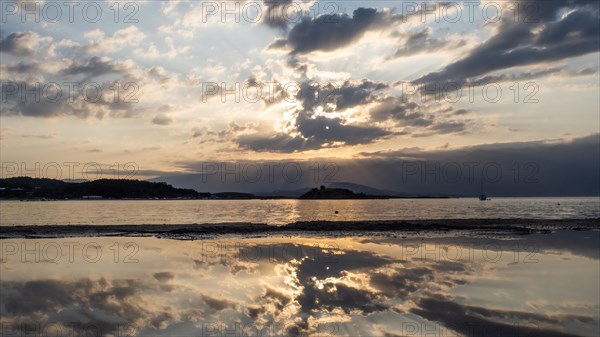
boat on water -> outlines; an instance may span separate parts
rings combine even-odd
[[[491,200],[486,197],[488,196],[484,194],[483,189],[483,171],[482,174],[480,181],[481,181],[481,189],[479,197],[479,200],[482,201]]]

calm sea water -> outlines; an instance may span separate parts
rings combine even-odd
[[[261,337],[359,337],[422,336],[599,336],[600,278],[598,255],[600,231],[560,231],[552,234],[520,235],[500,238],[450,237],[425,238],[418,236],[403,239],[387,237],[323,238],[279,238],[178,241],[153,238],[94,238],[42,240],[0,240],[0,294],[0,310],[3,336],[45,336],[84,337],[88,336]]]
[[[379,200],[238,200],[229,201],[209,200],[106,200],[86,201],[82,200],[21,202],[17,201],[0,201],[0,226],[19,225],[85,224],[178,224],[244,222],[276,224],[284,224],[296,221],[325,220],[393,220],[479,218],[545,218],[549,219],[570,218],[600,218],[600,198],[498,198],[483,202],[476,199],[401,199]]]

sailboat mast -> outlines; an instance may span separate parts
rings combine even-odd
[[[483,191],[483,181],[484,183],[483,176],[483,171],[482,169],[480,180],[480,190],[479,200],[483,201],[486,200],[487,200],[487,198]]]

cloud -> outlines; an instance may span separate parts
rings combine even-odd
[[[40,47],[51,43],[53,39],[50,37],[42,37],[37,33],[29,31],[21,32],[12,33],[4,38],[0,38],[0,53],[7,53],[16,56],[31,56],[40,52]]]
[[[325,103],[330,103],[335,104],[335,107],[329,111],[342,111],[346,109],[370,103],[377,100],[376,94],[382,90],[387,89],[388,85],[384,83],[371,81],[372,80],[364,79],[357,82],[345,81],[341,86],[334,85],[330,87],[326,86],[321,88],[321,95],[323,98]]]
[[[283,30],[287,30],[289,22],[286,15],[292,15],[286,12],[296,8],[289,5],[292,5],[294,0],[264,0],[263,2],[266,9],[263,18],[263,23],[272,28]]]
[[[390,86],[385,83],[363,79],[359,81],[346,80],[340,83],[316,84],[311,81],[305,81],[299,84],[299,91],[294,97],[300,107],[288,113],[281,129],[271,132],[263,130],[251,133],[252,128],[246,128],[239,132],[232,130],[222,135],[233,139],[240,148],[260,152],[272,152],[289,153],[338,147],[370,144],[397,135],[412,134],[416,137],[468,132],[475,124],[468,116],[467,109],[458,109],[440,104],[421,105],[403,98],[386,94]],[[282,102],[284,94],[276,93],[277,102]],[[194,132],[196,138],[207,133]]]
[[[238,304],[232,301],[225,299],[220,298],[216,298],[206,295],[201,295],[201,297],[204,302],[207,306],[215,311],[221,311],[227,309],[236,309],[238,306]]]
[[[138,27],[132,25],[126,28],[118,30],[111,36],[107,36],[105,32],[99,29],[91,31],[85,33],[84,36],[89,39],[89,43],[83,48],[85,53],[112,52],[125,48],[123,47],[132,47],[139,46],[146,36]]]
[[[157,281],[162,282],[166,282],[174,279],[175,277],[175,275],[173,273],[169,272],[156,272],[158,273],[154,273],[153,276]]]
[[[333,179],[337,182],[349,182],[400,193],[404,195],[431,195],[441,194],[463,196],[478,196],[480,192],[480,178],[485,167],[489,168],[489,177],[485,185],[486,194],[493,196],[597,196],[600,192],[600,178],[597,173],[600,169],[600,160],[597,155],[600,150],[600,134],[593,134],[582,138],[522,142],[496,143],[446,149],[426,150],[399,144],[396,150],[361,152],[351,159],[325,158],[311,160],[300,160],[296,163],[302,172],[310,172],[315,162],[330,163],[336,167],[336,173]],[[220,173],[202,176],[204,161],[185,161],[177,163],[187,174],[165,176],[155,181],[165,181],[178,187],[193,188],[202,191],[241,191],[251,193],[267,193],[277,190],[295,190],[315,185],[309,174],[302,175],[298,181],[290,182],[277,173],[273,180],[245,181],[220,180]],[[298,139],[299,145],[287,145],[283,142],[292,138],[286,135],[279,135],[281,143],[271,144],[268,140],[276,141],[266,137],[254,139],[257,147],[261,144],[265,149],[280,148],[293,149],[303,145],[302,139]],[[237,164],[262,166],[266,162],[256,161],[226,161],[227,167],[233,167]],[[269,165],[284,167],[291,164],[290,160],[269,160]],[[494,169],[499,166],[502,175],[494,181]],[[515,177],[517,168],[519,175]]]
[[[124,69],[113,62],[109,58],[103,57],[93,56],[85,63],[74,62],[67,68],[62,70],[63,75],[70,75],[74,76],[79,75],[86,75],[88,79],[91,78],[107,74],[111,74],[120,73],[124,72]]]
[[[403,269],[394,269],[392,273],[375,272],[370,275],[370,285],[384,294],[388,297],[398,297],[404,300],[410,295],[422,287],[422,282],[424,282],[427,277],[431,277],[433,273],[431,269],[427,268],[405,268]]]
[[[134,50],[134,54],[139,57],[146,58],[152,58],[156,59],[163,58],[168,58],[172,59],[190,50],[190,46],[177,46],[172,38],[168,36],[164,39],[167,50],[161,52],[154,42],[150,44],[147,49],[142,48],[138,48]]]
[[[98,86],[86,88],[87,92],[84,97],[84,86],[72,86],[73,91],[67,87],[51,87],[47,92],[37,94],[39,99],[34,99],[31,93],[26,100],[21,99],[24,89],[31,91],[39,83],[22,81],[18,82],[3,82],[1,90],[5,93],[11,93],[4,96],[5,100],[0,108],[0,114],[4,116],[20,116],[50,118],[66,116],[71,116],[79,118],[87,118],[91,117],[102,118],[106,116],[128,118],[138,115],[144,108],[136,104],[130,103],[124,98],[115,102],[112,89],[117,85],[122,86],[121,80],[97,83]],[[103,95],[96,96],[100,91]]]
[[[469,111],[465,109],[458,109],[451,107],[443,108],[437,111],[431,106],[423,106],[418,104],[403,97],[393,97],[391,96],[384,99],[369,111],[370,119],[375,122],[392,122],[396,125],[404,128],[402,134],[411,134],[415,137],[431,136],[433,135],[467,132],[471,127],[474,122],[468,119],[456,120],[457,116],[462,116],[467,115]]]
[[[432,296],[427,298],[420,299],[417,303],[419,307],[411,309],[411,312],[431,321],[441,322],[444,326],[465,336],[480,336],[493,331],[496,336],[509,336],[518,334],[529,336],[547,336],[564,337],[576,335],[561,331],[561,317],[554,318],[533,313],[512,310],[490,309],[481,307],[465,305],[455,302],[442,296]]]
[[[431,125],[431,121],[425,119],[425,115],[419,111],[420,107],[417,103],[408,101],[397,97],[387,97],[376,106],[370,110],[370,118],[374,121],[381,122],[389,120],[402,121],[405,125],[426,126]]]
[[[346,46],[362,37],[364,33],[370,30],[383,28],[402,19],[401,15],[395,15],[389,12],[378,12],[375,8],[361,8],[354,10],[352,17],[345,14],[323,15],[313,18],[305,17],[291,29],[287,37],[285,46],[291,48],[293,54],[304,54],[316,51],[332,51]],[[285,44],[280,40],[270,46],[270,48],[282,47]]]
[[[297,111],[295,114],[294,124],[296,135],[292,135],[282,132],[270,134],[252,134],[239,136],[235,140],[240,147],[258,152],[279,152],[288,153],[300,151],[314,150],[326,147],[332,147],[365,144],[371,143],[377,140],[391,135],[392,133],[381,128],[362,124],[348,124],[344,119],[335,117],[331,118],[320,115],[318,116],[305,111]]]
[[[149,287],[142,282],[135,280],[111,280],[105,279],[93,280],[85,278],[71,281],[49,280],[41,280],[22,282],[2,282],[2,302],[5,312],[13,317],[13,321],[24,323],[20,327],[24,328],[30,324],[38,325],[50,321],[49,314],[53,314],[53,319],[58,322],[70,322],[70,328],[74,329],[76,335],[81,335],[92,326],[102,330],[102,334],[113,331],[125,322],[133,323],[148,317],[153,317],[162,313],[152,313],[147,304],[138,294]]]
[[[354,125],[350,124],[346,124],[344,120],[340,118],[330,118],[323,116],[318,116],[312,115],[304,111],[298,113],[296,120],[297,129],[303,136],[312,141],[315,141],[320,144],[331,144],[337,142],[341,142],[347,145],[353,145],[370,143],[379,138],[391,135],[391,133],[380,128],[358,124]]]
[[[21,134],[20,137],[23,138],[27,138],[44,139],[51,139],[55,138],[55,134]]]
[[[428,27],[418,31],[404,34],[400,42],[403,45],[396,50],[392,58],[396,58],[410,56],[421,53],[429,52],[433,52],[441,50],[447,50],[459,48],[466,45],[466,40],[456,36],[452,36],[445,38],[435,38],[431,37],[432,28]]]
[[[440,122],[435,124],[430,129],[436,131],[436,134],[442,134],[457,133],[465,131],[467,129],[467,125],[465,122],[455,121],[448,121],[444,122]]]
[[[152,120],[152,123],[156,125],[160,125],[163,126],[171,124],[173,121],[173,119],[167,115],[159,114],[160,115],[156,115]]]
[[[535,3],[537,10],[535,20],[527,22],[504,19],[498,28],[497,33],[477,47],[465,57],[444,67],[441,71],[429,73],[414,81],[423,84],[433,82],[455,82],[462,83],[467,79],[486,74],[490,72],[521,66],[532,65],[556,61],[600,51],[600,28],[599,11],[597,3],[584,1],[558,2],[547,3],[542,1]],[[572,8],[567,13],[559,17],[559,11],[565,8]]]
[[[40,64],[36,62],[26,62],[22,61],[16,64],[11,64],[6,66],[6,69],[8,72],[22,74],[28,74],[33,73],[39,70],[40,68]]]
[[[299,91],[294,98],[301,107],[295,111],[290,112],[286,126],[286,131],[249,133],[244,129],[244,133],[235,137],[235,141],[241,148],[261,152],[278,152],[287,153],[333,147],[367,144],[391,136],[393,132],[363,121],[352,121],[348,109],[364,106],[379,99],[379,93],[388,88],[387,84],[364,79],[359,81],[345,81],[340,84],[333,83],[327,84],[316,84],[310,81],[305,81],[299,84]],[[278,94],[278,100],[282,101],[284,95]]]

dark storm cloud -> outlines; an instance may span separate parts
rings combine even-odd
[[[286,132],[258,133],[244,133],[229,132],[225,135],[243,149],[259,152],[270,152],[289,153],[343,146],[370,144],[394,135],[413,133],[416,136],[422,137],[440,134],[467,132],[474,122],[470,120],[453,120],[448,118],[448,113],[457,109],[448,108],[437,113],[422,111],[426,109],[414,102],[405,100],[401,97],[389,96],[384,93],[391,87],[387,84],[366,79],[356,81],[345,80],[342,84],[332,83],[317,83],[307,80],[298,84],[298,92],[292,97],[279,91],[274,92],[277,102],[292,98],[302,106],[294,112],[291,119],[287,121]],[[363,108],[373,103],[378,103],[369,113],[370,120],[350,123],[343,117],[330,117],[329,113],[342,113],[356,107]],[[297,58],[291,57],[289,61],[299,67]],[[402,131],[393,130],[388,126],[405,127]],[[466,114],[466,110],[457,110],[455,116]],[[393,122],[386,127],[385,121]],[[319,107],[323,113],[317,113]]]
[[[391,133],[380,128],[360,125],[354,125],[344,124],[342,118],[330,118],[323,116],[312,116],[308,113],[304,112],[299,112],[296,120],[297,126],[297,130],[305,137],[311,141],[317,142],[320,144],[329,144],[335,142],[341,142],[345,145],[349,145],[366,144],[383,137],[390,135]]]
[[[175,277],[175,275],[170,272],[158,272],[153,274],[153,277],[160,282],[166,282],[174,279]]]
[[[238,304],[230,300],[217,298],[206,295],[202,295],[201,297],[205,304],[210,308],[215,311],[221,311],[227,309],[236,309],[238,306]]]
[[[422,137],[455,133],[467,132],[472,126],[472,121],[468,120],[452,120],[447,116],[459,116],[468,114],[468,110],[464,109],[455,109],[451,107],[442,110],[436,113],[426,113],[424,108],[416,103],[400,97],[387,97],[369,111],[371,121],[376,122],[391,122],[400,127],[408,127],[412,129],[405,129],[402,134],[410,134],[414,137]]]
[[[327,112],[331,112],[335,111],[340,112],[350,108],[367,104],[379,100],[379,93],[390,87],[387,83],[377,82],[367,79],[363,79],[358,81],[345,80],[342,84],[332,83],[314,83],[311,81],[305,81],[299,84],[299,92],[292,98],[300,102],[303,108],[308,111],[320,106]],[[283,95],[279,100],[284,100]]]
[[[377,140],[391,135],[392,133],[381,128],[365,125],[346,124],[341,118],[330,118],[323,116],[316,116],[304,111],[300,111],[296,113],[295,123],[296,129],[301,135],[291,135],[284,133],[278,133],[270,135],[253,134],[249,135],[243,135],[236,138],[236,142],[241,148],[261,152],[277,152],[288,153],[302,151],[319,149],[325,147],[366,144],[371,143]]]
[[[297,136],[293,136],[283,133],[277,133],[270,135],[266,135],[256,134],[239,136],[236,141],[241,148],[259,152],[275,152],[290,153],[298,151],[314,150],[319,148],[319,144],[310,143],[304,138]]]
[[[180,308],[182,312],[177,312],[173,307],[156,305],[154,295],[182,288],[165,286],[165,282],[173,279],[174,275],[169,272],[157,272],[147,280],[131,279],[111,279],[105,278],[93,279],[85,278],[66,281],[50,279],[22,282],[9,281],[0,283],[0,310],[8,322],[15,323],[10,327],[16,334],[23,333],[29,334],[44,327],[49,323],[67,325],[72,336],[113,336],[117,329],[122,332],[127,327],[142,330],[148,328],[163,329],[176,320],[191,316],[199,312],[203,315],[210,314],[229,309],[237,309],[238,305],[230,300],[214,297],[195,292],[191,294],[186,307]]]
[[[508,196],[563,196],[570,195],[593,196],[599,193],[600,180],[597,173],[600,169],[600,160],[597,154],[600,150],[600,135],[595,134],[577,139],[572,141],[554,142],[535,141],[519,143],[502,143],[476,146],[453,150],[429,151],[402,150],[389,152],[362,153],[374,159],[363,161],[359,164],[348,163],[341,171],[361,170],[372,174],[370,179],[353,180],[372,186],[387,186],[399,191],[410,191],[424,193],[445,193],[459,195],[476,195],[483,167],[492,165],[500,168],[501,174],[497,181],[486,183],[487,195]],[[453,163],[462,166],[460,180],[443,179],[441,167]],[[422,179],[423,168],[433,169],[437,165],[438,173],[430,179]],[[470,184],[465,164],[476,165],[475,176]],[[408,169],[406,165],[416,168],[416,175],[402,177]],[[516,178],[513,170],[516,163],[522,169]],[[351,177],[339,177],[344,181],[352,181]],[[377,176],[389,177],[379,182]]]
[[[394,273],[390,274],[382,273],[373,273],[370,277],[370,285],[388,297],[397,297],[404,300],[410,295],[422,287],[426,277],[432,276],[432,270],[427,268],[397,269]]]
[[[270,44],[267,48],[268,49],[280,49],[285,47],[286,45],[287,47],[287,40],[285,39],[276,39],[275,41]]]
[[[297,8],[290,6],[294,0],[263,0],[266,9],[264,15],[263,19],[263,23],[271,27],[283,30],[287,30],[289,21],[286,17],[286,12],[284,11],[289,11],[288,15],[292,16],[296,14],[290,13]]]
[[[450,120],[447,115],[456,109],[449,108],[436,114],[423,112],[423,108],[414,102],[405,100],[401,97],[387,96],[383,92],[390,87],[384,83],[363,79],[359,81],[346,81],[341,84],[315,84],[308,80],[299,84],[299,91],[294,98],[302,105],[302,109],[295,111],[287,126],[291,131],[267,134],[262,133],[233,135],[235,141],[240,148],[260,152],[279,152],[286,153],[342,146],[368,144],[399,134],[414,133],[414,136],[421,136],[466,132],[472,124],[469,120]],[[328,113],[343,112],[356,107],[364,107],[373,103],[378,103],[369,113],[370,120],[350,124],[342,117],[330,117]],[[386,121],[391,121],[391,126],[412,128],[397,132],[384,127]],[[466,115],[465,111],[457,111],[456,115]],[[314,113],[321,107],[324,113]]]
[[[81,279],[76,281],[68,282],[56,280],[45,280],[22,282],[4,282],[1,287],[2,293],[1,301],[6,313],[14,317],[14,321],[29,323],[33,326],[38,326],[46,321],[69,322],[72,328],[81,335],[86,334],[85,330],[91,326],[102,331],[101,336],[114,330],[125,322],[135,322],[139,319],[153,315],[144,308],[144,304],[137,296],[137,292],[147,288],[143,283],[133,280],[113,280],[101,279],[97,280]],[[78,317],[74,321],[73,317]]]
[[[24,32],[20,32],[12,33],[5,37],[0,39],[0,53],[7,53],[16,56],[29,56],[35,54],[36,50],[34,48],[35,43],[39,37],[38,35],[29,31]]]
[[[481,307],[464,305],[440,296],[433,296],[417,301],[418,308],[414,308],[410,311],[428,320],[442,323],[445,327],[467,336],[479,336],[492,334],[496,336],[553,336],[557,337],[578,336],[564,332],[559,328],[562,324],[560,317],[550,317],[538,314],[526,312],[489,309]]]
[[[284,291],[268,286],[263,286],[263,291],[245,311],[249,317],[255,321],[268,321],[280,315],[290,303],[296,303],[300,305],[300,311],[296,314],[293,309],[289,313],[295,316],[289,319],[290,324],[286,324],[286,335],[303,336],[310,332],[310,328],[314,323],[310,321],[311,316],[318,312],[338,310],[350,313],[365,315],[377,311],[383,311],[389,308],[381,294],[373,292],[369,289],[346,284],[350,272],[355,272],[363,274],[375,268],[381,268],[395,261],[387,256],[382,256],[370,251],[362,251],[336,248],[335,244],[319,246],[288,243],[269,244],[268,250],[270,254],[257,254],[253,247],[244,247],[239,255],[257,257],[251,260],[257,263],[267,263],[288,264],[291,280],[301,291],[297,293]],[[322,280],[322,288],[316,280]]]
[[[159,114],[152,119],[152,123],[156,125],[160,125],[163,126],[171,124],[173,121],[173,119],[167,115]]]
[[[8,65],[6,69],[8,70],[8,72],[23,74],[29,74],[38,71],[40,67],[39,63],[35,62],[25,62],[21,61],[20,63]]]
[[[266,286],[265,289],[265,293],[262,298],[272,302],[270,303],[274,303],[278,310],[282,310],[285,306],[291,302],[292,298],[288,295],[276,289]]]
[[[370,117],[372,121],[381,122],[391,120],[398,121],[403,125],[426,126],[431,125],[432,121],[428,120],[426,115],[420,111],[420,107],[417,103],[408,101],[397,97],[387,97],[370,111]]]
[[[300,90],[295,98],[302,104],[302,110],[295,111],[293,120],[290,125],[294,132],[286,133],[258,134],[245,134],[235,138],[236,143],[242,148],[259,152],[280,152],[287,153],[311,150],[335,146],[367,144],[392,135],[390,131],[364,123],[348,123],[345,119],[338,117],[331,117],[321,114],[317,115],[314,112],[317,107],[322,107],[325,112],[342,112],[350,108],[364,105],[379,100],[378,93],[382,90],[388,88],[387,84],[364,79],[356,82],[346,81],[342,85],[328,84],[315,84],[307,81],[300,84]]]
[[[20,115],[34,117],[55,117],[63,115],[68,115],[77,116],[83,118],[91,116],[87,110],[78,108],[75,104],[68,104],[68,97],[64,97],[64,91],[61,95],[55,102],[53,93],[50,100],[41,98],[41,90],[36,90],[36,85],[39,86],[39,83],[16,82],[12,83],[4,82],[2,85],[3,103],[0,109],[0,115],[16,116]],[[37,97],[33,94],[25,95],[25,90],[34,92],[38,92]],[[28,99],[21,99],[25,97]]]
[[[267,169],[263,168],[261,180],[251,182],[244,179],[238,182],[228,179],[224,182],[219,173],[202,176],[204,161],[190,161],[177,163],[187,174],[164,176],[153,181],[165,181],[179,187],[194,188],[200,191],[222,192],[234,190],[252,193],[270,193],[277,190],[300,191],[298,196],[306,192],[305,188],[314,187],[311,167],[316,163],[324,164],[330,162],[335,165],[337,171],[330,182],[350,182],[399,193],[406,196],[437,194],[476,196],[480,194],[480,178],[483,167],[490,167],[490,181],[493,177],[493,166],[500,167],[501,173],[499,179],[485,184],[486,194],[493,196],[596,196],[600,193],[600,178],[597,173],[600,169],[600,134],[595,134],[570,141],[564,140],[488,144],[462,148],[427,151],[415,148],[357,154],[359,158],[348,159],[322,158],[309,161],[240,161],[238,165],[277,165],[281,168],[295,163],[304,174],[297,180],[286,180],[280,170],[273,176],[273,180],[267,179]],[[519,174],[515,177],[515,164],[519,166]],[[236,163],[228,162],[226,167],[233,167]],[[453,168],[447,165],[459,165]],[[280,139],[289,139],[284,136]]]
[[[370,313],[387,310],[389,305],[381,294],[373,292],[369,289],[358,286],[349,285],[345,281],[350,277],[348,273],[367,273],[372,270],[386,266],[394,261],[390,258],[368,251],[348,250],[344,249],[333,254],[326,254],[323,249],[318,254],[319,258],[310,257],[302,258],[296,267],[294,281],[296,286],[302,290],[294,299],[300,306],[299,320],[294,321],[295,327],[290,331],[297,335],[308,332],[307,328],[311,325],[309,318],[315,314],[325,311],[342,311],[348,314],[357,314],[366,316]]]
[[[461,47],[465,45],[466,41],[463,39],[452,40],[452,38],[435,38],[431,37],[431,28],[426,28],[416,32],[407,33],[404,41],[402,41],[402,45],[397,49],[393,56],[394,58],[413,55],[425,52],[434,52],[442,49],[447,50]]]
[[[450,64],[440,71],[428,74],[418,79],[416,83],[445,82],[456,82],[463,83],[465,79],[483,75],[487,73],[509,68],[555,61],[599,51],[600,47],[600,25],[598,3],[583,1],[570,1],[566,2],[552,1],[535,3],[537,11],[533,22],[516,22],[506,19],[500,25],[497,33],[472,51],[468,56]],[[559,9],[571,8],[573,9],[562,17],[558,17]]]
[[[267,286],[263,286],[263,290],[264,294],[255,298],[254,300],[254,304],[246,307],[246,313],[252,320],[257,321],[262,316],[264,317],[270,315],[270,317],[276,317],[280,315],[288,304],[292,302],[293,298],[289,295],[277,289]]]
[[[557,76],[568,77],[587,76],[597,74],[598,69],[587,68],[571,71],[558,68],[551,68],[539,71],[532,71],[513,74],[504,74],[486,75],[482,77],[472,79],[460,84],[467,84],[471,86],[485,85],[490,83],[511,82],[525,81],[538,78],[545,77],[552,75]]]
[[[291,54],[305,54],[315,51],[332,51],[347,46],[361,38],[367,31],[387,29],[399,23],[405,22],[410,16],[421,16],[425,7],[420,7],[416,10],[406,14],[396,13],[392,11],[379,11],[373,8],[358,7],[351,15],[343,13],[321,15],[315,18],[306,16],[298,23],[294,25],[285,39],[278,39],[267,48],[273,49],[289,47]],[[400,47],[397,55],[409,55],[424,51],[431,51],[446,47],[458,47],[464,45],[464,40],[450,41],[430,38],[428,32],[422,31],[408,38],[409,48]],[[451,3],[440,2],[439,7],[451,7]],[[280,28],[284,27],[284,22],[276,21],[276,25]],[[415,50],[407,50],[413,48]]]
[[[323,97],[329,102],[335,104],[335,110],[340,111],[357,106],[363,105],[374,101],[378,98],[374,94],[384,89],[388,88],[388,85],[384,83],[371,81],[366,79],[364,79],[356,84],[346,80],[340,87],[334,86],[329,90],[322,90]]]
[[[319,50],[326,51],[331,51],[346,46],[362,37],[365,32],[374,29],[378,29],[402,19],[401,15],[379,12],[375,9],[369,8],[359,8],[354,11],[352,17],[346,14],[322,15],[316,18],[305,17],[291,29],[287,37],[287,46],[291,48],[293,54],[304,54]],[[282,41],[277,41],[277,45],[283,45]]]
[[[348,314],[352,313],[358,310],[363,316],[377,311],[384,311],[390,307],[385,301],[376,294],[368,290],[356,288],[340,283],[336,283],[327,280],[323,282],[323,289],[318,289],[314,281],[308,280],[304,283],[304,290],[297,300],[301,306],[303,311],[307,313],[319,312],[325,310],[332,311],[336,309],[340,309]]]
[[[97,83],[93,86],[74,85],[70,88],[59,84],[17,81],[18,82],[2,82],[1,89],[3,102],[0,108],[0,115],[7,116],[22,116],[46,118],[69,116],[80,118],[103,118],[107,116],[118,118],[130,118],[139,114],[144,110],[139,105],[130,103],[124,98],[115,102],[112,89],[118,81]]]
[[[77,75],[86,75],[88,79],[94,77],[109,74],[121,73],[125,70],[119,67],[109,60],[97,56],[93,56],[85,63],[73,63],[67,68],[61,71],[63,74],[76,76]]]
[[[430,128],[435,131],[435,134],[443,134],[458,133],[466,131],[467,127],[467,124],[463,122],[457,121],[448,121],[444,122],[440,122],[435,124]]]

